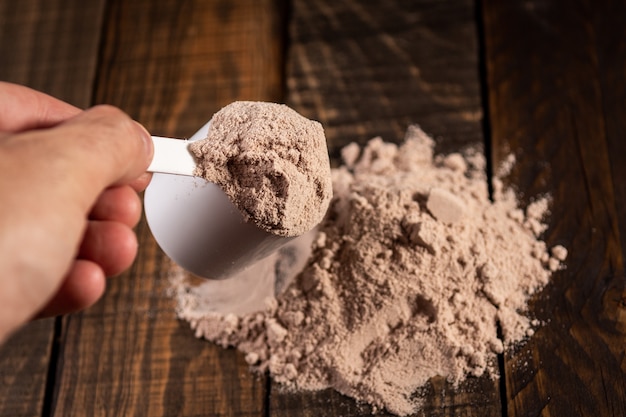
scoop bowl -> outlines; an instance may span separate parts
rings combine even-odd
[[[225,279],[274,252],[292,239],[271,234],[257,227],[254,223],[245,221],[242,215],[222,190],[216,185],[198,177],[160,173],[154,173],[151,181],[144,194],[144,209],[148,225],[158,244],[167,255],[183,268],[198,276],[210,279]],[[210,121],[188,140],[191,142],[206,138]]]

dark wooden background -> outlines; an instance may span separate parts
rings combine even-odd
[[[554,198],[546,239],[549,245],[564,244],[570,251],[566,270],[555,274],[551,283],[531,301],[531,313],[548,322],[526,345],[499,358],[501,380],[471,379],[456,390],[437,377],[427,386],[424,416],[626,416],[626,279],[624,269],[626,231],[626,1],[475,0],[362,1],[306,0],[134,0],[0,0],[0,79],[32,86],[84,108],[100,102],[117,105],[158,135],[189,136],[224,105],[239,99],[285,102],[325,126],[333,158],[347,141],[363,142],[376,135],[397,143],[410,123],[418,123],[438,140],[437,151],[447,152],[482,143],[489,159],[488,174],[511,151],[518,159],[509,181],[526,204],[536,195],[550,193]],[[195,339],[185,323],[175,320],[173,301],[166,296],[168,263],[143,222],[137,227],[141,251],[131,270],[110,282],[105,298],[84,313],[30,323],[0,348],[0,416],[371,416],[370,410],[334,392],[284,393],[267,378],[250,375],[242,355]]]

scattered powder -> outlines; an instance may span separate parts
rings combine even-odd
[[[568,252],[560,245],[548,250],[538,235],[546,228],[541,222],[549,205],[546,198],[538,199],[524,211],[518,208],[513,192],[503,190],[501,181],[495,179],[495,202],[489,200],[481,153],[456,154],[433,158],[433,141],[416,126],[411,126],[401,147],[373,138],[363,150],[353,143],[341,152],[346,164],[333,171],[334,196],[326,218],[319,227],[308,263],[282,295],[266,298],[264,311],[238,315],[217,313],[195,308],[200,292],[190,291],[190,283],[178,279],[174,286],[179,302],[179,316],[189,321],[197,334],[222,346],[236,346],[255,371],[266,372],[288,389],[316,390],[331,387],[346,395],[402,416],[415,412],[421,407],[418,391],[432,377],[439,375],[456,384],[469,376],[497,376],[497,354],[531,334],[540,323],[524,315],[529,297],[548,282],[551,271],[561,268]],[[497,335],[498,324],[502,331],[502,340]]]
[[[497,169],[496,174],[499,178],[508,176],[511,172],[515,164],[516,160],[515,155],[511,153],[509,153],[505,158],[499,165]]]
[[[266,231],[281,236],[298,236],[310,230],[321,221],[327,210],[332,194],[330,167],[325,137],[321,124],[307,119],[285,105],[262,102],[234,102],[213,115],[206,139],[192,143],[189,148],[199,161],[195,174],[220,186],[242,213],[246,220],[250,220]]]

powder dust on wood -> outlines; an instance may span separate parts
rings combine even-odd
[[[232,103],[218,111],[212,118],[206,139],[190,144],[190,151],[196,156],[198,163],[194,174],[218,185],[241,211],[246,221],[250,220],[269,233],[289,237],[302,235],[320,222],[326,213],[332,194],[330,166],[325,136],[321,124],[304,117],[286,105],[264,102],[239,101]]]
[[[467,377],[486,375],[497,377],[496,355],[532,334],[535,321],[525,315],[528,298],[547,283],[552,272],[560,268],[568,253],[562,245],[549,249],[538,237],[546,229],[542,221],[548,207],[547,198],[538,199],[525,210],[520,209],[512,192],[503,190],[501,181],[495,180],[495,201],[489,201],[483,158],[479,152],[433,157],[434,142],[416,126],[411,126],[401,147],[375,138],[362,149],[354,143],[342,150],[344,165],[332,172],[334,195],[328,213],[318,229],[308,263],[287,289],[275,298],[268,297],[263,311],[240,315],[216,313],[199,308],[202,291],[190,291],[190,284],[179,277],[174,283],[181,318],[189,321],[196,335],[225,347],[234,346],[243,352],[253,371],[269,372],[273,379],[294,390],[318,390],[330,387],[353,398],[404,416],[420,410],[420,396],[415,394],[433,377],[440,375],[456,385]],[[498,337],[497,327],[502,329],[502,338]]]

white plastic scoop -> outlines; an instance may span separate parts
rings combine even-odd
[[[147,170],[148,172],[192,176],[196,166],[196,162],[192,154],[189,152],[188,147],[191,141],[187,140],[162,137],[152,136],[154,147],[154,152],[153,159]]]
[[[220,188],[202,178],[192,176],[196,162],[188,150],[189,143],[206,137],[210,121],[188,140],[182,140],[154,137],[154,159],[148,170],[155,173],[144,195],[144,208],[148,224],[158,244],[168,256],[185,269],[201,277],[212,279],[222,279],[227,278],[275,251],[293,239],[279,236],[266,232],[250,222],[246,222],[239,211]]]

